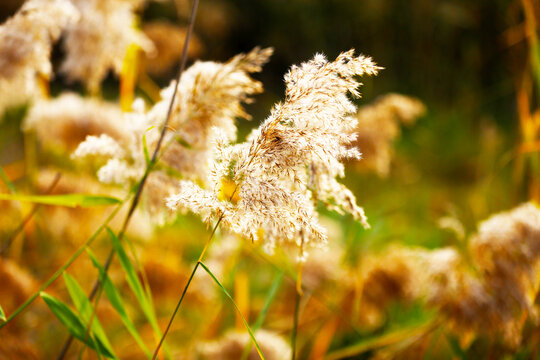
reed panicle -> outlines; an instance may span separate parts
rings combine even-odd
[[[20,105],[36,97],[42,96],[39,83],[39,77],[49,79],[52,75],[52,66],[49,58],[53,44],[58,40],[64,28],[79,19],[80,15],[78,11],[69,0],[30,0],[25,3],[16,14],[0,26],[0,94],[0,116],[8,107]]]
[[[293,66],[285,76],[287,88],[285,101],[274,106],[269,117],[248,138],[247,142],[231,145],[226,133],[220,132],[217,142],[215,162],[211,170],[209,187],[203,188],[192,182],[184,180],[180,184],[180,191],[168,199],[168,207],[172,209],[189,210],[200,215],[207,222],[220,217],[226,229],[257,242],[263,232],[265,247],[271,252],[275,246],[281,243],[294,243],[302,249],[300,259],[305,257],[304,246],[324,246],[327,238],[324,229],[319,223],[315,206],[317,201],[323,202],[328,208],[350,213],[365,226],[369,227],[362,208],[358,207],[353,193],[337,181],[336,177],[344,176],[343,159],[360,158],[360,153],[350,145],[356,138],[350,131],[357,125],[353,115],[356,109],[347,96],[359,96],[358,83],[353,76],[367,74],[376,74],[379,69],[370,58],[362,56],[356,57],[352,49],[340,55],[331,63],[322,55],[316,55],[313,59],[299,66]]]

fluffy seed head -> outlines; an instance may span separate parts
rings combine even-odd
[[[271,249],[277,244],[286,242],[298,245],[301,249],[300,258],[305,258],[304,246],[323,246],[326,242],[325,229],[319,224],[315,206],[317,200],[324,202],[328,207],[351,213],[367,227],[367,222],[362,209],[357,206],[353,194],[337,181],[336,177],[345,175],[342,160],[360,156],[357,150],[350,146],[355,137],[349,133],[356,123],[352,115],[356,109],[348,97],[349,93],[358,97],[358,83],[353,76],[365,74],[376,74],[379,68],[368,58],[361,56],[355,57],[352,50],[338,56],[335,61],[329,63],[323,55],[316,55],[313,60],[292,68],[285,77],[287,88],[285,101],[276,105],[262,125],[250,135],[247,142],[235,145],[226,145],[226,138],[216,150],[215,163],[210,176],[210,186],[205,191],[192,183],[182,183],[179,193],[171,197],[168,204],[173,209],[184,207],[203,216],[206,220],[220,218],[228,229],[254,241],[262,234],[267,248]],[[223,178],[235,184],[230,199],[221,200]],[[195,193],[204,195],[205,203],[192,200]],[[239,199],[234,204],[231,200],[237,193]]]

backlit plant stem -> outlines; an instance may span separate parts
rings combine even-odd
[[[209,238],[204,247],[192,272],[184,288],[181,296],[178,302],[166,328],[155,350],[153,355],[152,360],[155,360],[163,343],[165,338],[169,331],[173,321],[178,311],[192,280],[194,276],[196,271],[201,263],[204,256],[217,229],[223,218],[224,214],[222,214],[219,218],[214,227]]]
[[[191,11],[188,28],[184,42],[180,66],[170,103],[168,109],[155,150],[154,151],[151,160],[148,164],[145,172],[137,187],[137,190],[118,236],[121,242],[132,216],[139,201],[145,184],[149,174],[153,168],[157,161],[158,156],[172,113],[180,79],[187,63],[187,52],[189,43],[193,30],[194,23],[198,6],[198,0],[194,0]],[[98,305],[102,288],[102,280],[106,275],[114,257],[114,249],[112,249],[109,254],[103,268],[103,273],[95,283],[89,296],[90,302],[97,294],[92,316],[87,327],[86,332],[87,336]],[[69,348],[72,340],[72,335],[66,342],[58,358],[63,359]]]

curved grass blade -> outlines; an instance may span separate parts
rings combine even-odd
[[[84,291],[75,279],[66,272],[63,273],[63,278],[71,298],[80,316],[85,324],[88,324],[91,320],[93,308]],[[110,342],[97,317],[94,317],[91,324],[91,329],[95,339],[105,347],[110,354],[113,354],[114,358],[117,358]]]
[[[147,145],[146,133],[156,127],[154,125],[146,130],[142,137],[143,153],[144,153],[145,161],[147,167],[150,166],[151,161],[151,157],[150,157]]]
[[[113,248],[117,255],[122,267],[126,274],[126,280],[137,300],[144,314],[151,326],[157,338],[161,338],[162,334],[158,324],[154,309],[147,297],[136,271],[132,263],[125,250],[121,244],[119,239],[110,228],[106,228],[112,243]],[[166,351],[169,358],[171,358],[169,351],[166,345],[164,344],[165,351]]]
[[[105,293],[109,301],[120,317],[124,325],[128,331],[148,358],[152,356],[151,355],[148,349],[139,335],[133,323],[127,313],[120,294],[107,274],[103,277],[105,271],[93,253],[87,248],[87,252],[93,264],[99,271],[100,275],[103,279],[103,285]]]
[[[128,284],[135,296],[141,307],[141,308],[147,317],[152,318],[151,323],[154,318],[152,309],[150,307],[145,295],[145,292],[134,267],[125,250],[120,243],[118,238],[110,228],[107,228],[113,247],[126,274],[126,279]]]
[[[0,305],[0,321],[4,322],[6,321],[6,317],[3,309]]]
[[[46,304],[58,319],[68,330],[74,337],[81,341],[94,350],[99,351],[106,357],[115,359],[114,355],[108,352],[106,348],[98,341],[91,336],[90,336],[85,339],[85,333],[86,327],[75,313],[64,303],[43,291],[39,294]]]
[[[137,78],[139,71],[139,56],[140,47],[135,43],[131,43],[128,47],[124,57],[120,77],[120,104],[122,111],[128,112],[131,110],[132,106]]]
[[[52,205],[72,207],[86,207],[105,206],[118,204],[122,202],[121,200],[113,197],[102,195],[80,194],[45,195],[30,195],[10,194],[0,193],[0,200],[10,200],[30,202],[48,205]]]
[[[259,355],[262,360],[266,360],[255,338],[251,328],[249,326],[243,315],[240,311],[238,307],[231,296],[219,281],[213,274],[206,266],[204,263],[200,262],[200,264],[203,268],[211,277],[221,289],[229,299],[232,303],[240,315],[246,328],[253,343],[256,347],[257,351]]]

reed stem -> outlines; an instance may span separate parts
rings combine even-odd
[[[165,338],[169,331],[173,321],[177,313],[194,276],[201,262],[218,227],[223,218],[223,213],[219,218],[214,227],[208,240],[205,245],[191,274],[189,279],[184,288],[181,296],[178,302],[166,328],[157,346],[153,355],[152,360],[155,360],[163,343]]]
[[[187,49],[192,35],[194,23],[198,6],[198,0],[194,0],[191,11],[188,28],[184,42],[180,66],[176,80],[173,93],[168,108],[167,114],[163,124],[159,138],[151,159],[142,178],[137,186],[137,190],[118,236],[119,241],[122,241],[124,235],[133,214],[138,204],[145,184],[148,176],[156,163],[162,143],[168,128],[168,124],[171,118],[179,83],[187,62]],[[89,296],[90,302],[97,295],[93,310],[92,316],[86,329],[86,337],[88,335],[91,324],[98,306],[102,291],[101,284],[106,275],[114,257],[114,251],[112,248],[103,267],[104,269],[103,274],[98,278],[93,287]],[[69,348],[72,341],[72,336],[70,335],[57,359],[59,360],[63,359]]]

